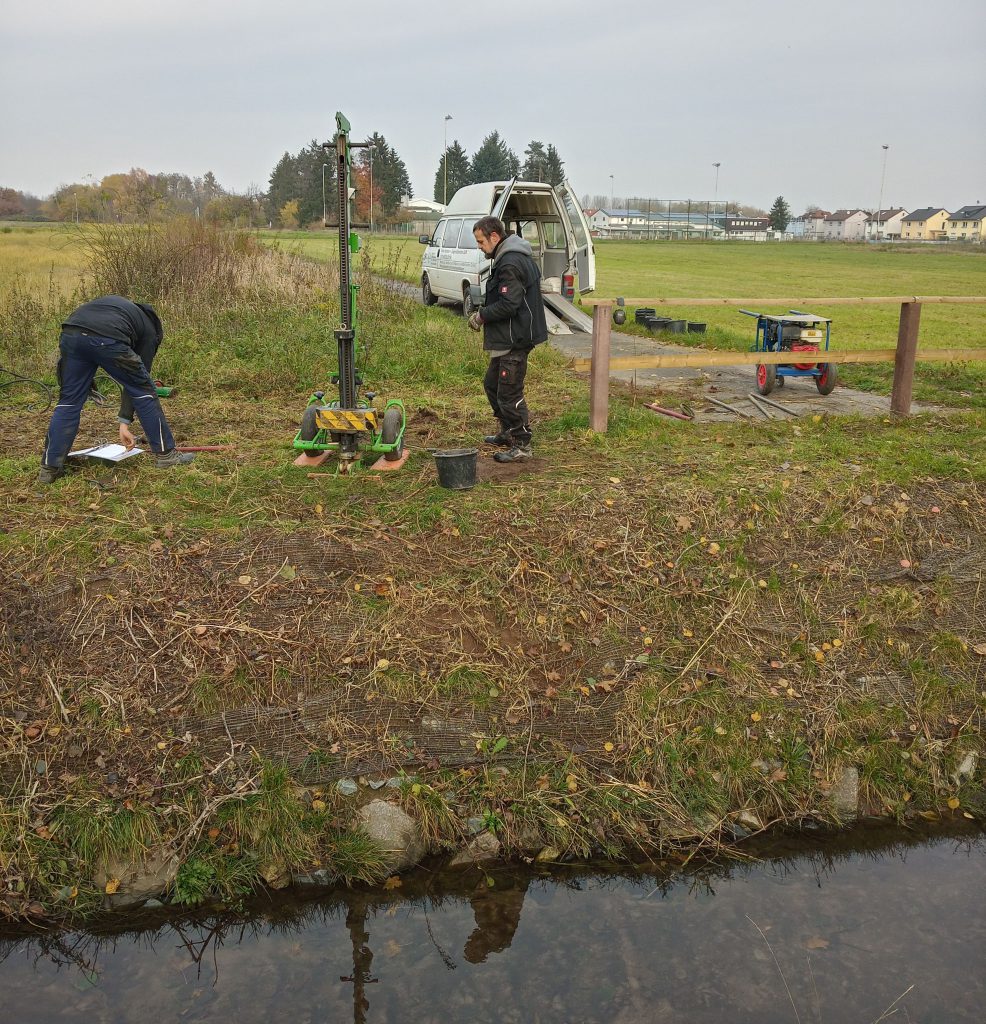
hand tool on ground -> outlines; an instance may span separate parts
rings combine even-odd
[[[686,414],[665,408],[658,405],[645,403],[644,407],[664,415],[678,419],[688,421],[694,418]]]
[[[707,400],[713,404],[744,418],[750,418],[749,414],[742,410],[734,406],[720,400],[708,396]]]
[[[747,394],[746,396],[751,404],[758,412],[763,413],[768,420],[772,420],[775,418],[773,413],[765,406],[761,406],[755,395]]]
[[[824,352],[829,350],[831,327],[831,319],[792,309],[786,315],[771,315],[740,309],[740,313],[757,319],[756,338],[751,350],[762,352],[791,352],[791,362],[780,364],[758,364],[756,368],[756,387],[760,395],[767,395],[777,386],[782,386],[787,377],[808,377],[813,379],[820,394],[828,396],[838,383],[837,364],[805,361],[820,353],[824,333]]]
[[[759,402],[764,403],[777,409],[787,413],[796,418],[798,418],[800,414],[796,411],[788,407],[766,397],[761,396],[758,400]]]
[[[390,399],[381,407],[369,404],[378,397],[371,391],[361,400],[358,391],[364,380],[356,365],[358,353],[356,298],[358,287],[353,278],[352,257],[359,251],[360,238],[352,228],[350,207],[355,190],[351,186],[351,154],[353,149],[368,147],[369,143],[350,143],[350,124],[341,112],[337,112],[335,141],[321,145],[327,155],[333,151],[335,157],[338,215],[340,302],[340,326],[333,333],[337,346],[338,369],[331,382],[339,384],[338,400],[326,401],[324,389],[312,393],[292,445],[300,454],[294,464],[310,467],[321,464],[331,451],[339,456],[337,471],[344,474],[357,466],[361,447],[381,455],[388,462],[402,462],[406,414],[401,400]]]

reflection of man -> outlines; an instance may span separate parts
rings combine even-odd
[[[528,882],[524,879],[519,888],[478,892],[470,900],[477,926],[467,940],[464,949],[465,959],[471,963],[483,963],[490,953],[498,953],[509,947],[518,926]]]
[[[531,245],[522,238],[508,233],[500,219],[490,216],[476,222],[473,231],[478,246],[492,262],[492,269],[487,282],[484,306],[470,317],[470,327],[484,332],[484,349],[490,353],[490,362],[484,380],[484,390],[500,425],[498,433],[485,438],[486,442],[509,450],[494,455],[497,462],[525,461],[532,458],[529,412],[524,395],[524,384],[530,350],[547,338],[546,318],[540,291],[540,270],[533,259]]]

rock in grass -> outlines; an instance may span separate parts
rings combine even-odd
[[[859,773],[857,768],[853,767],[844,768],[832,789],[829,799],[833,810],[841,821],[854,821],[858,816],[859,792]]]
[[[180,861],[168,847],[160,847],[148,851],[140,863],[136,864],[120,859],[110,858],[101,864],[95,874],[93,880],[100,890],[106,892],[108,883],[119,881],[115,891],[108,892],[104,898],[107,905],[116,908],[128,907],[142,904],[149,898],[157,896],[164,892],[177,876]]]
[[[467,867],[486,862],[498,860],[501,853],[501,843],[492,833],[485,833],[477,836],[469,843],[467,847],[457,853],[449,862],[448,867],[454,869]]]
[[[358,791],[358,785],[355,780],[348,778],[342,778],[337,781],[336,786],[337,791],[342,795],[347,797],[355,795]]]
[[[424,856],[427,850],[416,821],[400,808],[383,800],[375,799],[360,808],[358,816],[364,830],[368,836],[378,847],[384,858],[384,869],[389,872],[398,871],[418,863]]]

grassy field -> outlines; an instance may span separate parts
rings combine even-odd
[[[0,290],[8,288],[17,280],[29,290],[35,292],[51,288],[60,294],[70,295],[77,287],[83,264],[82,252],[78,244],[78,234],[74,228],[61,225],[32,225],[13,222],[5,223],[0,220]]]
[[[477,487],[461,493],[438,487],[432,451],[474,444],[492,425],[479,384],[485,363],[477,340],[453,311],[402,300],[361,271],[360,314],[367,388],[407,403],[409,462],[398,474],[309,475],[292,465],[291,441],[309,394],[334,372],[337,301],[331,263],[281,264],[282,283],[271,280],[268,255],[240,238],[229,249],[248,265],[263,260],[268,287],[141,295],[159,303],[167,333],[155,373],[180,388],[166,407],[179,443],[233,445],[180,471],[156,472],[143,457],[117,467],[83,466],[49,489],[33,483],[47,417],[0,399],[0,573],[6,581],[0,623],[0,912],[38,917],[93,911],[117,879],[112,865],[170,843],[182,865],[167,893],[176,902],[237,898],[254,885],[323,866],[335,879],[379,878],[381,864],[353,824],[359,803],[387,792],[414,816],[434,850],[464,846],[476,819],[513,855],[620,857],[729,846],[751,823],[842,822],[849,811],[834,798],[846,778],[858,778],[858,806],[865,814],[984,815],[982,723],[986,704],[986,607],[983,595],[986,412],[973,408],[897,421],[825,416],[769,424],[672,423],[644,408],[662,392],[614,388],[608,435],[588,432],[587,388],[546,345],[533,354],[527,395],[535,417],[535,461],[502,468],[482,452]],[[0,288],[0,363],[50,379],[63,300],[36,295],[32,315]],[[115,432],[113,409],[86,408],[78,443],[93,443]],[[359,794],[346,797],[334,780],[352,775]],[[379,793],[359,779],[398,779]]]

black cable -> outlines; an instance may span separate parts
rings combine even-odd
[[[43,381],[27,377],[0,365],[0,373],[13,379],[0,380],[0,395],[7,389],[26,384],[38,391],[45,400],[44,406],[29,405],[27,410],[42,412],[47,410],[51,405],[54,399],[54,393],[52,387]]]

